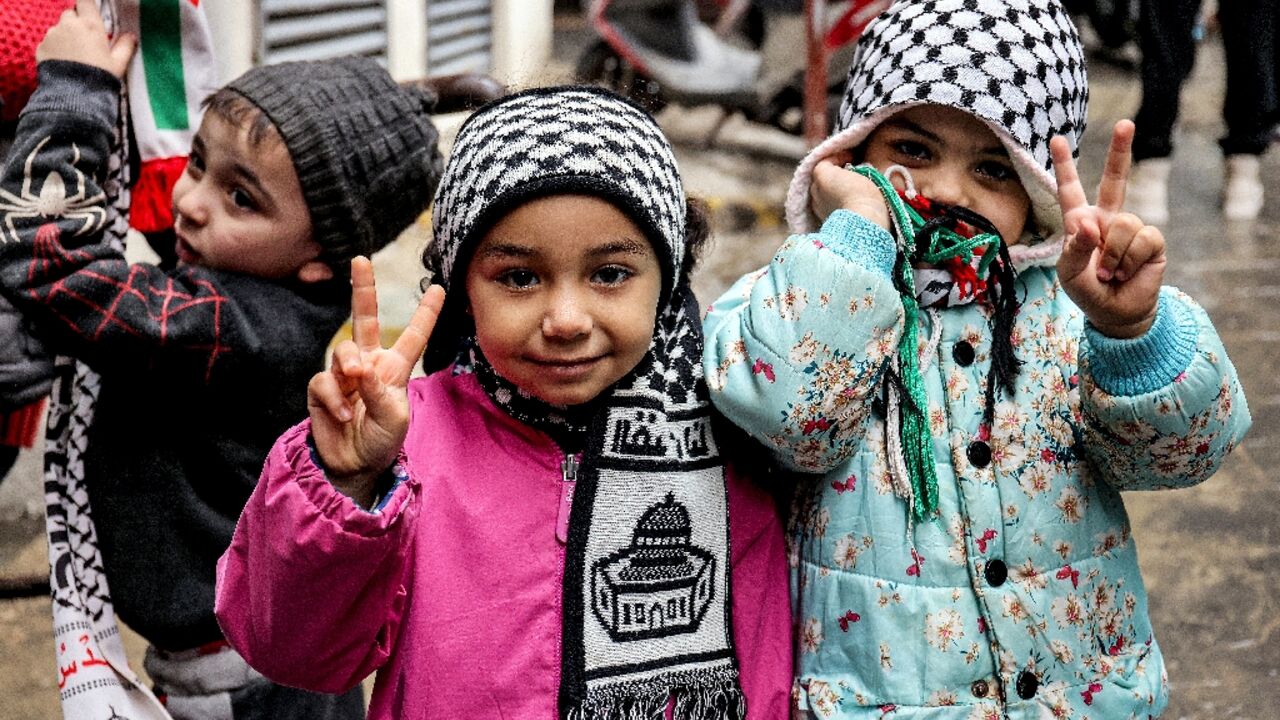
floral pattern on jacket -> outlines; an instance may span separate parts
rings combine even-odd
[[[1206,314],[1189,297],[1171,288],[1162,289],[1157,325],[1143,338],[1121,342],[1097,335],[1063,292],[1052,269],[1034,268],[1021,272],[1013,347],[1023,363],[1013,397],[999,397],[990,428],[982,423],[990,350],[989,307],[972,304],[940,310],[937,348],[921,360],[939,484],[939,510],[916,524],[891,482],[879,381],[903,331],[904,313],[886,263],[873,261],[893,254],[889,234],[848,211],[836,211],[819,233],[789,237],[768,267],[744,277],[714,304],[707,318],[705,363],[714,402],[728,417],[772,449],[779,463],[797,472],[790,544],[797,661],[794,697],[799,713],[822,718],[1142,718],[1159,715],[1167,702],[1167,681],[1120,491],[1191,486],[1210,477],[1246,432],[1251,421],[1236,374]],[[922,319],[921,350],[935,328]]]

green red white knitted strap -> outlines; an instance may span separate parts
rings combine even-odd
[[[895,285],[899,290],[905,313],[905,325],[894,366],[907,402],[902,406],[898,392],[890,392],[890,399],[900,419],[900,434],[886,432],[892,440],[889,445],[892,466],[909,477],[910,492],[907,498],[915,520],[922,520],[935,513],[938,503],[938,486],[919,350],[918,336],[921,308],[917,300],[913,263],[936,264],[953,257],[972,262],[976,248],[987,248],[977,270],[980,277],[988,275],[1001,243],[998,235],[983,232],[968,239],[945,227],[934,226],[926,238],[917,238],[928,222],[904,201],[890,181],[874,167],[863,165],[851,169],[874,182],[886,201],[896,233],[901,260],[895,264]]]

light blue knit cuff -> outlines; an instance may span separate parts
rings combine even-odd
[[[897,254],[897,250],[892,237],[885,229],[858,214],[846,209],[838,209],[827,218],[819,233],[825,246],[843,258],[873,272],[879,273],[886,278],[891,278]]]
[[[1089,323],[1085,322],[1085,347],[1091,376],[1098,387],[1114,397],[1129,397],[1151,392],[1169,385],[1191,365],[1198,343],[1199,325],[1190,308],[1174,296],[1162,292],[1158,302],[1156,318],[1152,326],[1144,335],[1130,339],[1115,339],[1103,335]]]

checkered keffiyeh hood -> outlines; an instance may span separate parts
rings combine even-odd
[[[467,257],[484,233],[507,212],[528,201],[553,194],[583,194],[599,196],[618,206],[645,232],[664,261],[665,276],[670,283],[683,263],[685,222],[684,192],[671,146],[645,111],[611,92],[598,88],[573,86],[535,89],[503,98],[477,111],[461,128],[435,198],[433,247],[427,255],[439,282],[449,289],[465,268]]]
[[[963,110],[983,120],[1005,145],[1031,199],[1037,228],[1049,241],[1035,245],[1019,244],[1010,248],[1015,266],[1053,263],[1060,251],[1062,224],[1048,144],[1053,135],[1065,135],[1075,150],[1085,128],[1088,91],[1083,53],[1076,28],[1057,0],[899,0],[867,29],[855,52],[835,133],[811,152],[798,167],[787,198],[787,216],[794,232],[814,230],[814,219],[807,206],[813,166],[825,156],[860,145],[879,124],[892,115],[916,104],[938,104]]]

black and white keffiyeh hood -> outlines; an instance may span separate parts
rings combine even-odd
[[[887,118],[914,105],[933,104],[962,109],[985,122],[1006,148],[1031,200],[1036,228],[1046,241],[1032,244],[1029,237],[1009,249],[1015,267],[1053,264],[1061,250],[1062,222],[1048,142],[1055,135],[1065,135],[1075,152],[1085,127],[1088,90],[1083,52],[1076,28],[1058,0],[899,0],[869,26],[857,45],[835,133],[807,155],[795,173],[786,202],[787,218],[794,233],[815,230],[815,220],[808,207],[812,171],[818,161],[839,151],[857,147]]]
[[[565,563],[560,716],[574,720],[660,717],[672,697],[677,719],[710,720],[745,716],[731,633],[727,504],[724,470],[712,428],[712,412],[700,364],[702,340],[697,305],[680,272],[685,257],[685,195],[671,148],[652,118],[630,102],[597,87],[540,88],[503,98],[477,111],[460,129],[434,201],[434,240],[423,259],[449,293],[423,363],[429,373],[456,361],[455,372],[471,363],[489,396],[509,413],[558,439],[575,430],[585,447],[574,493]],[[465,312],[465,272],[471,255],[489,228],[514,208],[533,199],[559,194],[588,194],[610,201],[642,229],[658,254],[664,278],[651,347],[636,368],[584,408],[555,408],[527,395],[496,374],[472,341],[473,330]]]

